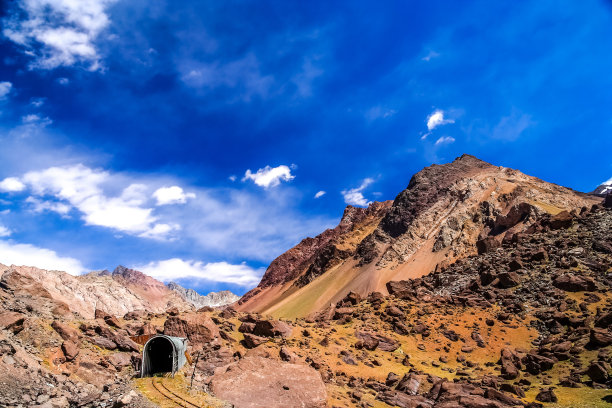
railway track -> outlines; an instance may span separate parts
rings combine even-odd
[[[163,383],[163,379],[158,382],[156,382],[154,377],[151,377],[151,383],[152,387],[161,395],[165,398],[163,399],[170,401],[177,406],[185,408],[202,408],[202,406],[194,403],[184,398],[171,390]]]

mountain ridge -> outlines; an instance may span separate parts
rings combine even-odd
[[[413,279],[477,252],[479,245],[498,245],[505,236],[526,230],[537,219],[545,214],[556,214],[602,202],[599,198],[547,182],[512,169],[488,163],[465,153],[450,163],[426,167],[412,176],[407,186],[392,202],[374,203],[357,213],[369,213],[370,217],[359,216],[350,222],[350,228],[342,227],[342,220],[336,228],[326,231],[314,238],[308,238],[274,260],[267,269],[259,285],[244,296],[236,306],[238,310],[266,313],[279,317],[296,317],[308,315],[338,301],[351,291],[364,296],[373,291],[388,293],[384,283],[392,280]],[[352,245],[342,246],[343,241],[349,240]]]

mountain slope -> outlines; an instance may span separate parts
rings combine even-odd
[[[178,294],[186,301],[190,303],[197,308],[207,307],[217,307],[227,305],[236,302],[240,297],[227,290],[216,292],[211,292],[206,295],[201,295],[194,290],[185,288],[174,282],[168,282],[167,287]]]
[[[398,195],[392,203],[375,203],[366,209],[347,208],[339,226],[316,237],[307,239],[273,261],[258,286],[243,297],[237,306],[239,310],[261,312],[283,317],[296,317],[308,315],[340,300],[350,291],[363,295],[376,291],[387,293],[386,282],[393,280],[414,279],[477,252],[477,244],[482,247],[499,245],[504,238],[525,230],[537,219],[547,214],[553,215],[601,202],[597,197],[590,196],[528,176],[516,170],[492,165],[469,155],[464,155],[449,164],[429,166],[413,176],[407,188]]]

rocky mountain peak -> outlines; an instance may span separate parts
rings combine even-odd
[[[216,292],[211,292],[206,295],[201,295],[193,289],[187,289],[175,282],[168,282],[167,287],[180,295],[183,299],[192,304],[197,308],[208,307],[217,307],[227,305],[236,302],[240,297],[227,290]]]

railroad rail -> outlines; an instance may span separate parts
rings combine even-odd
[[[163,380],[156,382],[154,377],[151,378],[151,383],[154,389],[161,395],[166,399],[179,406],[185,408],[202,408],[201,406],[194,403],[186,399],[169,389],[163,382]]]

